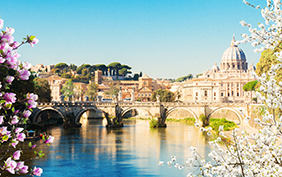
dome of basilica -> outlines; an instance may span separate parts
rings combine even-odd
[[[233,40],[231,42],[231,46],[227,49],[225,51],[222,56],[222,61],[231,61],[242,60],[246,61],[246,58],[244,53],[243,50],[236,45],[235,44],[236,40],[235,42],[235,39],[233,35]]]

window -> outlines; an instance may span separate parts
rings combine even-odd
[[[207,91],[206,89],[204,93],[205,95],[206,97],[207,95]]]
[[[224,96],[224,93],[222,91],[221,96]]]
[[[216,96],[216,92],[214,92],[214,96]]]
[[[230,93],[228,93],[228,96],[230,96]]]
[[[235,92],[232,91],[232,97],[234,94],[233,93]]]
[[[140,94],[137,95],[140,96]]]
[[[198,100],[197,96],[196,99],[197,100]]]
[[[216,100],[216,98],[213,99]]]
[[[223,83],[221,83],[221,87],[223,87]]]
[[[144,95],[147,97],[147,94]]]
[[[198,85],[198,83],[195,84]]]
[[[239,96],[239,93],[237,93],[237,96]]]
[[[151,96],[151,94],[148,95]]]
[[[196,96],[198,96],[198,92],[196,92]]]
[[[143,93],[142,96],[143,98]]]
[[[216,83],[213,84],[216,85]]]

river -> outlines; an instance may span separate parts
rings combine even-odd
[[[171,155],[176,156],[177,160],[180,164],[184,164],[186,160],[191,154],[189,147],[193,146],[197,147],[199,153],[206,157],[210,150],[208,144],[208,139],[196,127],[177,122],[169,122],[167,128],[153,129],[149,129],[149,120],[124,120],[124,127],[122,128],[109,130],[102,124],[102,120],[86,119],[82,119],[82,128],[75,128],[65,129],[61,127],[50,127],[47,132],[56,138],[50,147],[46,146],[39,146],[46,155],[43,159],[33,160],[32,163],[38,167],[42,167],[44,171],[42,175],[47,177],[64,176],[70,177],[75,176],[111,176],[115,177],[134,176],[185,176],[193,169],[187,168],[180,170],[173,167],[167,167],[166,162],[170,160]],[[165,162],[164,166],[158,166],[159,159]]]

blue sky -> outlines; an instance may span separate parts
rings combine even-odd
[[[240,0],[126,0],[52,0],[45,1],[40,0],[19,0],[15,1],[1,1],[1,17],[4,21],[4,26],[15,28],[15,38],[18,42],[27,35],[36,35],[40,42],[32,48],[28,45],[21,47],[18,52],[22,55],[19,59],[35,64],[41,63],[45,65],[54,64],[61,62],[72,63],[79,65],[83,63],[96,64],[102,63],[107,64],[116,61],[131,66],[133,73],[142,72],[153,78],[177,78],[191,73],[195,75],[211,68],[216,61],[219,66],[223,52],[229,47],[234,33],[236,39],[242,39],[241,34],[248,33],[248,28],[240,26],[239,21],[244,20],[256,26],[259,22],[263,22],[260,11],[249,7]],[[254,54],[250,44],[243,44],[239,46],[245,52],[248,62],[256,64],[259,60],[260,54]],[[249,2],[263,6],[266,4],[265,0],[250,0]]]

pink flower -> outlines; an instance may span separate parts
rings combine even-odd
[[[23,69],[27,70],[31,68],[32,65],[29,63],[25,62],[24,61],[22,65]]]
[[[50,136],[49,136],[47,140],[45,142],[46,144],[51,143],[53,143],[54,139],[54,137]]]
[[[30,147],[32,149],[36,147],[36,144],[35,144]]]
[[[28,80],[30,75],[30,72],[27,70],[19,70],[19,77],[23,80]]]
[[[16,124],[20,121],[19,120],[18,116],[14,115],[16,116],[13,116],[11,121],[10,124]]]
[[[12,160],[10,156],[5,162],[5,166],[4,164],[5,170],[6,170],[12,174],[15,174],[14,168],[15,169],[17,165],[17,163],[13,160]]]
[[[11,34],[7,33],[3,34],[3,35],[1,39],[2,42],[9,43],[13,43],[14,38]]]
[[[0,116],[0,123],[1,125],[4,121],[4,116]]]
[[[6,34],[12,35],[15,31],[15,29],[14,28],[6,27]]]
[[[13,159],[15,160],[19,160],[21,155],[21,150],[17,150],[19,151],[15,151],[13,154]]]
[[[21,133],[17,135],[17,140],[23,142],[26,137],[27,136],[23,133]]]
[[[28,173],[28,166],[25,165],[21,168],[20,173]]]
[[[27,96],[28,101],[26,102],[30,104],[30,103],[35,102],[36,99],[37,101],[38,97],[36,94],[32,93],[28,93]]]
[[[29,104],[28,109],[35,108],[37,106],[37,102],[34,101],[38,99],[38,96],[37,95],[32,93],[30,94],[28,93],[26,97],[27,99],[26,103],[27,102]]]
[[[14,77],[12,76],[7,76],[5,80],[7,81],[5,82],[11,83],[14,79]]]
[[[1,127],[0,130],[0,135],[3,136],[7,134],[8,134],[9,131],[7,131],[7,127]]]
[[[15,133],[19,133],[23,131],[24,129],[25,128],[18,127],[17,129],[16,127]]]
[[[15,40],[12,46],[14,50],[15,49],[21,44],[16,41]]]
[[[21,162],[18,162],[16,167],[15,170],[20,172],[21,173],[27,173],[28,171],[28,166],[24,165],[24,161],[19,161]]]
[[[31,47],[33,47],[33,45],[38,43],[40,41],[36,38],[35,38],[31,41],[33,42],[30,42]]]
[[[3,63],[7,60],[1,57],[0,58],[0,63]]]
[[[32,175],[38,176],[42,176],[41,175],[43,171],[41,168],[37,168],[35,166],[32,172]]]
[[[15,98],[16,94],[14,93],[5,93],[4,96],[4,98],[8,104],[11,103],[9,104],[14,103],[16,102],[16,96]]]
[[[16,147],[16,145],[20,142],[15,140],[15,139],[13,139],[11,144],[15,149]]]
[[[31,115],[31,111],[27,110],[26,109],[23,113],[23,117],[29,117]]]

